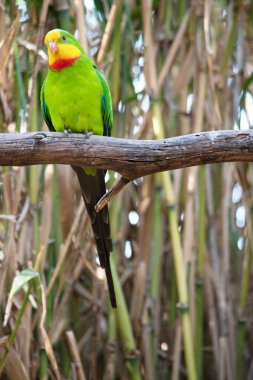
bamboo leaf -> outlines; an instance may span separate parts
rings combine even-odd
[[[20,291],[25,285],[39,276],[38,272],[37,272],[30,268],[27,268],[16,275],[13,281],[12,286],[10,291],[8,300],[10,301],[16,293]]]

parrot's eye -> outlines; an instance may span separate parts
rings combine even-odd
[[[66,41],[66,38],[63,34],[62,39],[64,41]]]

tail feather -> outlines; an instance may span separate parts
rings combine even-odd
[[[107,278],[108,288],[111,305],[113,308],[117,308],[116,296],[115,293],[113,281],[111,269],[110,263],[109,266],[105,268],[106,278]]]
[[[113,281],[110,264],[110,253],[112,250],[112,242],[110,232],[109,214],[107,206],[98,213],[95,210],[95,206],[99,200],[106,192],[104,177],[105,173],[103,170],[96,170],[95,176],[87,174],[83,168],[72,166],[77,175],[79,183],[81,187],[82,194],[86,207],[91,223],[95,239],[100,262],[101,267],[105,269],[109,293],[112,307],[117,308],[116,299]]]

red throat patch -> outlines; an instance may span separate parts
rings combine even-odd
[[[75,58],[64,59],[60,59],[55,61],[53,64],[49,65],[49,68],[57,71],[69,66],[73,64],[79,57],[73,57]]]

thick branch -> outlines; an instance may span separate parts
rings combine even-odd
[[[186,167],[220,162],[253,161],[253,131],[230,131],[205,132],[160,140],[133,140],[96,136],[87,137],[80,134],[71,134],[43,132],[20,134],[0,134],[0,165],[10,165],[19,166],[55,163],[79,166],[87,166],[112,170],[119,172],[122,176],[130,180],[149,174],[166,170],[171,170]]]

